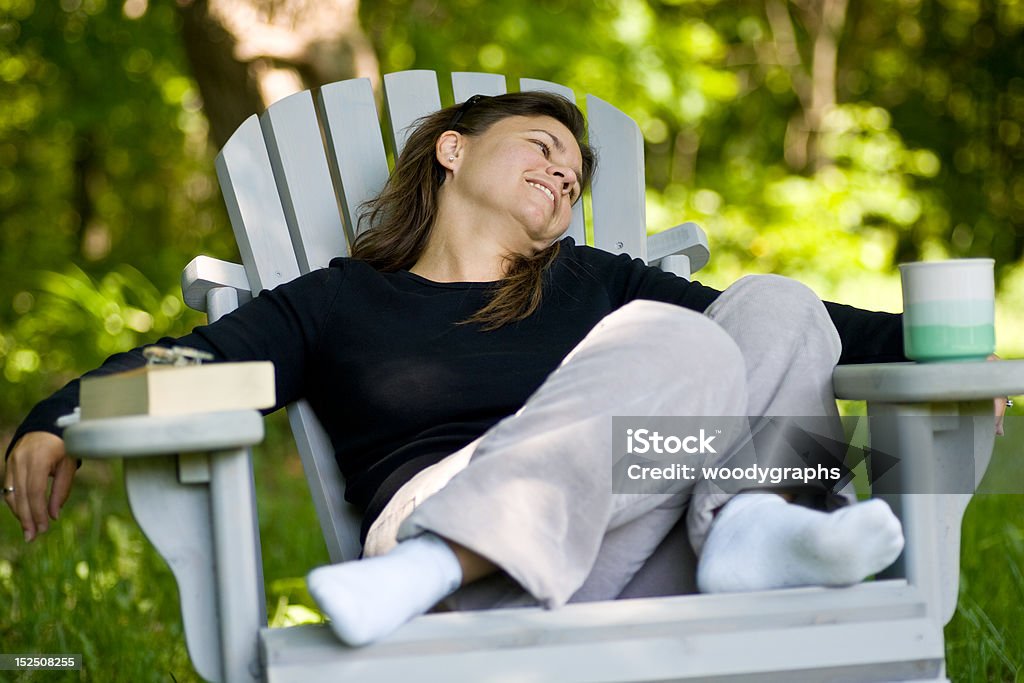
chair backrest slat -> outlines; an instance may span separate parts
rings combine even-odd
[[[542,91],[560,95],[574,103],[576,102],[575,92],[569,87],[559,84],[543,80],[527,78],[522,78],[520,81],[520,91]]]
[[[507,93],[506,79],[504,75],[473,72],[453,72],[452,77],[454,103],[460,103],[465,101],[475,94],[488,95],[492,96]]]
[[[616,254],[625,253],[647,261],[643,138],[636,123],[621,111],[593,95],[586,95],[590,140],[600,151],[601,161],[593,183],[592,202],[594,237],[594,246]]]
[[[368,227],[359,223],[361,204],[377,195],[386,183],[389,172],[374,95],[369,79],[354,79],[322,86],[318,100],[330,158],[339,175],[340,199],[345,221],[355,236]]]
[[[572,102],[576,102],[574,90],[563,85],[536,79],[522,78],[520,82],[520,91],[542,91],[560,95]],[[572,220],[565,234],[573,238],[577,244],[586,244],[585,232],[584,203],[581,199],[573,206]]]
[[[306,399],[288,406],[288,418],[302,462],[303,468],[331,562],[335,563],[358,558],[361,551],[360,534],[361,523],[358,511],[344,499],[345,483],[334,456],[333,446],[328,435]]]
[[[304,91],[283,99],[272,105],[260,118],[270,160],[275,174],[300,272],[304,273],[327,266],[332,257],[348,255],[348,246],[317,120],[311,92]]]
[[[255,294],[296,278],[300,274],[276,181],[258,117],[254,114],[242,124],[225,145],[216,159],[215,164],[235,236],[251,288]]]
[[[384,94],[388,118],[392,128],[396,159],[404,147],[413,123],[421,117],[439,110],[441,106],[437,77],[434,71],[420,70],[411,70],[384,75]]]

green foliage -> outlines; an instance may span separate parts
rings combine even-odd
[[[38,541],[28,546],[20,540],[16,524],[0,524],[0,593],[6,611],[0,623],[0,639],[5,653],[83,654],[82,671],[2,672],[0,679],[25,683],[37,681],[172,681],[198,681],[186,652],[173,576],[130,518],[118,468],[91,462],[80,472],[78,486],[57,523]]]
[[[66,381],[85,369],[97,366],[109,355],[135,347],[163,336],[183,333],[199,319],[195,314],[187,315],[178,291],[162,292],[134,267],[123,264],[106,273],[97,283],[79,268],[70,265],[64,273],[45,271],[34,273],[26,288],[12,296],[12,308],[17,316],[9,332],[0,331],[0,369],[8,389],[0,397],[0,414],[15,414],[50,389],[55,382]]]
[[[197,682],[202,680],[194,671],[187,654],[173,575],[130,517],[119,463],[85,462],[60,520],[29,546],[22,541],[19,528],[8,520],[0,525],[0,602],[6,611],[0,622],[0,642],[4,653],[84,654],[82,672],[0,672],[0,680],[22,683],[50,681],[130,681],[137,683]],[[255,452],[255,464],[269,621],[276,626],[322,620],[305,588],[303,573],[309,568],[329,561],[297,454],[287,452],[291,447],[283,414],[269,419],[267,439]]]
[[[384,71],[413,68],[498,71],[567,83],[613,102],[637,120],[646,138],[649,228],[658,231],[688,218],[700,221],[711,236],[715,257],[700,279],[723,287],[750,270],[777,272],[806,279],[825,297],[847,292],[847,278],[891,294],[874,306],[899,307],[886,282],[896,261],[939,256],[992,255],[1005,276],[1024,248],[1024,141],[1020,133],[1024,112],[1024,46],[1020,5],[1015,2],[852,2],[838,38],[839,56],[834,75],[836,108],[825,114],[814,164],[792,164],[794,122],[806,111],[806,91],[813,82],[813,22],[793,4],[777,3],[788,11],[795,45],[789,51],[779,38],[779,20],[768,18],[765,2],[604,0],[588,3],[502,1],[484,6],[476,0],[427,3],[411,0],[363,3],[362,16],[380,49]]]
[[[722,287],[749,271],[777,272],[802,278],[827,297],[894,309],[899,305],[892,264],[921,256],[993,254],[1007,283],[1024,245],[1024,138],[1020,135],[1024,112],[1024,45],[1019,2],[852,2],[839,36],[834,92],[838,106],[824,114],[812,161],[794,164],[794,123],[805,113],[814,52],[812,22],[793,5],[785,5],[793,36],[792,50],[779,40],[780,22],[767,16],[764,2],[601,0],[589,3],[459,0],[362,2],[362,20],[379,51],[384,71],[413,68],[499,71],[567,83],[611,101],[638,120],[647,144],[650,230],[660,230],[689,218],[704,224],[716,255],[700,279]],[[60,3],[7,0],[0,6],[0,69],[5,105],[0,111],[0,269],[0,360],[15,388],[0,400],[0,432],[9,431],[31,402],[71,374],[87,369],[111,343],[50,329],[23,339],[17,320],[40,312],[25,303],[43,297],[36,271],[64,271],[69,262],[95,280],[129,262],[161,291],[172,292],[182,265],[197,252],[233,258],[235,251],[216,189],[202,108],[182,53],[179,18],[171,3],[70,0]],[[1020,353],[1022,343],[1003,335],[1001,352]]]
[[[85,275],[106,282],[95,293],[106,296],[113,279],[153,281],[162,293],[174,290],[181,269],[193,255],[203,252],[230,258],[236,255],[214,179],[201,107],[184,62],[173,3],[153,3],[137,18],[127,17],[129,3],[83,0],[44,2],[6,0],[0,3],[0,86],[4,103],[0,110],[0,272],[0,366],[11,389],[0,393],[0,434],[9,431],[30,405],[68,376],[88,369],[100,355],[130,342],[132,321],[108,337],[88,331],[107,318],[99,301],[83,293]],[[159,327],[164,295],[154,301],[136,299],[135,323],[145,314]],[[74,304],[43,304],[51,286],[84,295]],[[58,271],[68,278],[61,286],[56,275],[40,278],[39,271]],[[72,314],[65,325],[58,318],[65,308]],[[128,262],[142,275],[128,275]],[[100,317],[87,320],[86,310]],[[41,315],[42,321],[23,320]]]
[[[887,109],[909,143],[937,151],[942,161],[941,171],[929,186],[929,197],[936,210],[930,220],[923,220],[901,236],[900,254],[912,254],[928,241],[940,244],[952,255],[994,255],[1003,265],[1020,257],[1024,216],[1024,142],[1020,134],[1024,113],[1024,48],[1021,4],[1015,1],[985,2],[969,0],[963,2],[873,3],[870,9],[853,2],[858,30],[847,44],[844,62],[849,65],[851,91]]]

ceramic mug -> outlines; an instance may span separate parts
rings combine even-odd
[[[982,360],[994,353],[995,343],[994,320],[994,260],[987,258],[973,258],[900,264],[904,306],[903,325],[905,355],[912,360],[924,362],[967,360]]]

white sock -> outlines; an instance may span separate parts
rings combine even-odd
[[[719,512],[710,530],[698,564],[697,582],[700,590],[706,593],[751,591],[811,585],[840,586],[852,585],[889,566],[902,550],[904,542],[901,523],[884,501],[874,500],[858,503],[830,512],[823,512],[788,503],[778,495],[767,493],[746,493],[734,497]]]
[[[307,576],[307,585],[314,600],[330,618],[331,628],[340,640],[352,646],[361,646],[387,635],[407,621],[431,609],[436,603],[456,590],[462,581],[462,570],[452,549],[439,537],[429,532],[400,543],[385,555],[357,561],[341,563],[317,568]]]

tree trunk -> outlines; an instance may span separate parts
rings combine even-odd
[[[204,110],[210,123],[210,140],[218,149],[245,118],[287,95],[333,81],[354,77],[369,77],[375,85],[378,79],[378,64],[374,50],[359,22],[358,0],[178,0],[184,45],[204,103]]]
[[[801,22],[811,43],[809,60],[802,59],[797,36],[788,7],[782,0],[765,0],[765,12],[773,33],[777,63],[786,67],[801,107],[790,120],[787,127],[785,157],[790,167],[800,170],[810,167],[813,171],[832,162],[822,155],[818,143],[826,115],[837,103],[836,87],[838,63],[838,45],[845,24],[848,0],[806,0],[794,3],[803,18]]]
[[[826,116],[837,103],[836,87],[838,63],[838,45],[846,19],[847,0],[823,0],[815,9],[817,22],[813,45],[812,86],[810,106],[806,111],[806,118],[811,137],[809,141],[808,152],[812,168],[817,169],[830,164],[833,160],[824,158],[818,144]]]

